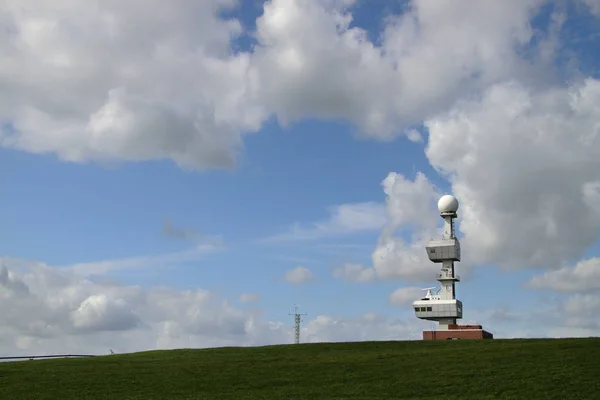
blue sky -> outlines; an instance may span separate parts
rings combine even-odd
[[[368,262],[379,232],[328,240],[332,245],[355,245],[359,247],[320,249],[313,243],[258,244],[258,239],[286,232],[293,223],[310,223],[328,218],[328,208],[337,204],[385,200],[380,183],[391,170],[412,176],[417,170],[432,173],[423,156],[423,145],[400,139],[392,143],[357,140],[340,124],[306,121],[284,130],[273,124],[246,140],[244,152],[236,171],[185,172],[168,162],[131,163],[108,167],[94,164],[71,164],[58,161],[54,157],[34,155],[2,149],[3,177],[1,220],[5,221],[1,234],[1,253],[14,257],[39,260],[58,266],[141,256],[153,256],[187,249],[191,243],[162,234],[162,225],[166,219],[179,228],[190,228],[208,235],[222,235],[228,248],[167,272],[162,270],[120,271],[110,275],[126,283],[145,285],[169,285],[182,288],[199,286],[220,291],[233,298],[240,292],[260,292],[266,304],[277,305],[270,312],[271,316],[284,315],[296,301],[312,312],[355,313],[357,305],[366,311],[387,305],[386,293],[398,284],[390,283],[369,287],[338,282],[331,277],[331,268],[345,262]],[[286,285],[282,279],[285,271],[302,264],[314,270],[319,282],[297,288]],[[358,305],[352,300],[359,291],[365,300]],[[441,187],[448,186],[443,180],[437,179]],[[233,274],[237,279],[226,279]]]
[[[413,318],[410,305],[390,306],[389,295],[397,288],[411,286],[430,287],[438,282],[411,282],[400,279],[383,279],[368,283],[348,282],[333,277],[332,270],[348,263],[371,267],[371,257],[381,234],[381,227],[355,232],[343,232],[315,239],[265,243],[266,238],[287,233],[296,223],[306,227],[329,220],[332,208],[343,204],[373,202],[383,205],[386,199],[381,182],[393,171],[412,181],[420,171],[442,192],[453,192],[452,182],[435,170],[425,150],[430,136],[420,120],[412,121],[400,129],[417,127],[425,141],[416,143],[404,137],[381,141],[359,135],[360,129],[352,122],[310,117],[283,127],[273,115],[263,121],[257,132],[245,134],[236,165],[229,169],[186,170],[168,158],[134,161],[124,158],[112,163],[63,161],[54,151],[43,153],[6,145],[0,151],[0,256],[39,261],[56,268],[75,264],[143,257],[147,260],[192,249],[196,242],[164,233],[164,223],[202,235],[205,240],[222,240],[224,247],[184,262],[136,262],[136,268],[119,268],[92,279],[112,279],[126,286],[137,285],[147,290],[164,285],[179,290],[202,288],[218,293],[239,308],[261,307],[267,320],[293,323],[287,314],[297,302],[310,318],[320,315],[351,317],[374,311],[392,318]],[[533,21],[534,31],[549,32],[552,11],[566,10],[567,18],[559,34],[552,68],[540,69],[547,86],[584,77],[599,78],[600,21],[581,5],[557,2],[548,4]],[[524,305],[535,308],[543,293],[522,286],[544,270],[527,268],[502,269],[490,263],[480,263],[458,286],[459,297],[464,303],[467,316],[471,309],[488,310],[507,307],[518,312]],[[386,17],[400,13],[407,2],[360,1],[348,10],[354,17],[352,25],[367,30],[371,41],[379,44]],[[253,52],[255,20],[262,14],[262,3],[250,0],[228,15],[240,19],[247,30],[232,46],[236,52]],[[284,281],[285,272],[301,265],[313,271],[315,280],[298,286]],[[259,293],[260,303],[246,305],[238,302],[240,293]],[[598,257],[598,245],[588,247],[581,259]],[[2,120],[19,127],[7,111]],[[429,112],[431,119],[451,107]],[[525,52],[539,50],[535,44],[526,46]],[[482,93],[474,91],[465,98],[478,98]],[[559,291],[548,294],[562,299],[566,296]],[[518,73],[514,72],[515,79],[526,79]],[[403,238],[410,242],[410,231]]]

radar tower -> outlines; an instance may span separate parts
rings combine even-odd
[[[460,282],[460,278],[455,272],[455,262],[459,262],[461,258],[461,252],[460,243],[455,233],[454,223],[459,205],[458,201],[453,195],[443,195],[438,202],[438,208],[444,223],[442,238],[430,241],[425,247],[430,261],[441,264],[441,270],[436,277],[440,284],[439,292],[434,295],[431,288],[425,288],[426,293],[424,297],[412,303],[417,317],[426,320],[439,322],[439,331],[424,332],[424,340],[427,332],[430,339],[444,339],[476,338],[475,336],[480,335],[478,338],[492,338],[491,333],[482,330],[481,325],[473,325],[461,326],[457,325],[457,320],[463,318],[463,306],[461,301],[456,298],[456,283]]]

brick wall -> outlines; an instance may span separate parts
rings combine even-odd
[[[468,330],[464,328],[462,329],[439,330],[429,331],[423,331],[423,340],[440,340],[463,339],[493,339],[493,335],[490,333],[482,329],[474,329]]]
[[[476,329],[480,330],[482,329],[482,325],[464,325],[454,324],[450,324],[449,326],[448,324],[448,329],[470,329],[468,330]]]

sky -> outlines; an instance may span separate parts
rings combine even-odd
[[[600,27],[600,0],[412,0],[317,0],[95,1],[92,6],[76,1],[4,0],[0,8],[0,353],[5,356],[69,353],[101,354],[187,347],[242,346],[293,343],[293,305],[303,313],[301,341],[417,340],[433,324],[416,318],[410,304],[435,282],[438,265],[429,262],[424,246],[439,234],[443,222],[435,205],[442,194],[453,193],[460,202],[457,227],[462,249],[457,296],[464,303],[464,323],[478,323],[499,338],[597,336],[600,332]]]

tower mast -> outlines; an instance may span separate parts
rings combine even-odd
[[[300,342],[300,337],[301,317],[303,315],[307,315],[306,313],[302,314],[301,315],[298,311],[298,306],[296,305],[295,304],[294,313],[289,313],[289,315],[293,315],[294,316],[295,326],[294,324],[295,332],[295,344],[299,344]]]
[[[455,273],[455,267],[454,262],[460,260],[460,244],[455,234],[454,225],[454,219],[457,218],[457,207],[451,205],[444,207],[440,207],[440,215],[444,220],[444,227],[441,241],[446,245],[442,252],[441,256],[434,261],[441,261],[442,265],[441,272],[437,274],[437,279],[440,283],[441,288],[440,293],[441,300],[456,300],[456,283],[461,280]],[[444,318],[439,320],[440,328],[443,329],[449,325],[454,325],[458,322],[456,317]],[[456,306],[461,306],[459,302]],[[459,316],[462,312],[456,314]]]
[[[441,264],[441,270],[436,277],[440,284],[439,294],[433,295],[429,287],[425,297],[412,303],[417,317],[422,319],[439,322],[439,328],[446,331],[451,326],[456,325],[458,319],[462,319],[462,302],[456,298],[456,283],[460,281],[459,276],[455,274],[455,262],[459,262],[461,257],[460,250],[460,244],[454,230],[454,219],[457,218],[458,202],[454,196],[446,195],[439,198],[438,207],[440,214],[444,221],[442,239],[432,240],[425,246],[430,261]]]

